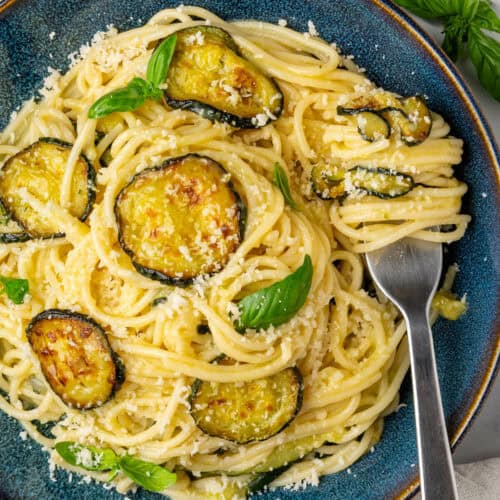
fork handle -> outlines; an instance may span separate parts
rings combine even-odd
[[[450,449],[446,428],[436,366],[432,334],[428,318],[428,311],[407,311],[405,315],[408,331],[415,412],[416,429],[422,498],[426,500],[457,500],[458,498]]]

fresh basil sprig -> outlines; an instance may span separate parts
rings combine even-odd
[[[244,297],[238,304],[240,316],[235,322],[235,326],[238,331],[243,331],[248,328],[255,329],[264,329],[270,326],[277,326],[287,322],[299,311],[306,301],[312,282],[313,268],[310,256],[306,255],[302,265],[291,274],[282,280],[268,287]]]
[[[483,32],[483,29],[500,32],[500,19],[493,9],[489,0],[394,0],[401,6],[421,17],[428,19],[441,18],[444,22],[444,40],[442,46],[445,51],[453,61],[457,61],[465,52],[466,46],[471,60],[475,67],[480,81],[483,86],[495,99],[500,101],[500,43]]]
[[[109,480],[113,479],[120,470],[135,482],[147,490],[155,492],[159,492],[172,485],[176,482],[176,474],[156,464],[138,459],[129,455],[119,456],[110,448],[101,449],[90,446],[84,446],[73,442],[66,441],[57,443],[56,442],[55,449],[64,460],[74,466],[78,466],[86,470],[93,471],[110,471],[111,473]]]
[[[137,77],[131,80],[126,87],[117,89],[106,94],[93,103],[88,112],[88,117],[95,119],[103,117],[118,111],[132,111],[143,105],[146,100],[150,99],[157,100],[161,98],[163,90],[159,86],[165,81],[168,71],[175,49],[177,39],[176,35],[171,35],[164,40],[154,52],[149,61],[146,73],[146,80]]]
[[[0,289],[0,293],[4,292],[11,301],[16,304],[23,304],[25,296],[29,293],[29,283],[26,279],[3,277],[5,276],[0,276],[0,284],[2,285],[2,289]]]
[[[293,198],[291,194],[289,185],[288,178],[283,168],[277,161],[274,165],[273,177],[273,181],[275,185],[279,188],[285,200],[292,209],[298,210],[298,207]]]

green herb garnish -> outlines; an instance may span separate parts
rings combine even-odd
[[[175,483],[176,479],[176,474],[171,472],[164,468],[156,464],[140,460],[128,455],[124,455],[120,460],[120,469],[130,478],[147,490],[158,492]]]
[[[279,163],[275,163],[274,167],[273,176],[273,181],[275,185],[279,188],[285,200],[292,209],[298,210],[298,207],[293,198],[291,194],[289,185],[288,178],[284,169]]]
[[[395,0],[396,3],[421,17],[428,19],[439,18],[443,20],[445,37],[442,46],[451,59],[456,62],[465,52],[466,47],[471,60],[476,68],[479,79],[484,88],[496,99],[500,101],[500,42],[484,33],[483,29],[500,32],[500,20],[488,0]]]
[[[119,456],[110,448],[101,449],[90,446],[85,446],[72,442],[67,441],[56,443],[55,449],[64,460],[74,466],[78,466],[86,470],[93,471],[111,471],[109,480],[113,479],[120,470],[135,482],[147,490],[155,492],[159,492],[172,485],[176,482],[176,474],[154,463],[140,460],[129,455]]]
[[[168,71],[175,49],[177,39],[176,35],[171,35],[164,40],[154,52],[149,61],[146,73],[146,80],[139,78],[134,78],[126,87],[115,90],[103,96],[93,103],[88,112],[88,117],[95,119],[103,117],[118,111],[132,111],[143,105],[147,99],[159,100],[163,92],[160,85],[165,81]]]
[[[270,326],[277,326],[287,322],[299,311],[306,301],[312,282],[313,271],[312,262],[310,256],[306,255],[302,265],[294,272],[282,280],[268,287],[251,294],[242,299],[238,304],[240,316],[234,323],[238,331],[243,331],[248,328],[259,329],[264,329]]]
[[[18,304],[22,304],[26,295],[29,291],[29,283],[26,279],[3,277],[5,276],[0,276],[0,284],[2,285],[2,289],[0,289],[0,293],[5,292],[7,296],[13,303]]]

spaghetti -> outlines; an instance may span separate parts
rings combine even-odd
[[[299,446],[319,452],[315,457],[308,454],[272,481],[271,486],[318,484],[318,477],[346,469],[380,440],[384,416],[398,409],[399,388],[410,364],[404,324],[394,307],[367,291],[361,254],[407,236],[436,241],[454,241],[463,235],[470,217],[460,214],[461,198],[468,188],[453,176],[453,165],[461,163],[462,140],[449,136],[450,127],[434,112],[430,137],[411,148],[392,136],[369,143],[360,136],[353,118],[336,114],[336,107],[378,90],[352,62],[323,40],[283,27],[255,21],[225,22],[208,11],[193,6],[160,11],[144,26],[122,33],[101,34],[64,75],[58,75],[40,102],[27,102],[0,136],[0,159],[6,160],[42,137],[53,137],[73,144],[63,175],[59,203],[45,202],[31,192],[22,194],[25,203],[65,232],[64,238],[42,239],[0,245],[0,274],[28,278],[31,298],[16,306],[0,295],[0,391],[0,410],[19,420],[32,438],[51,450],[58,441],[72,441],[134,455],[177,471],[177,483],[163,492],[173,498],[228,498],[241,496],[253,470],[274,453]],[[197,279],[185,289],[166,285],[139,274],[119,244],[114,206],[118,194],[137,172],[190,152],[211,158],[226,169],[247,209],[245,236],[220,273]],[[181,29],[208,25],[221,27],[231,35],[245,58],[275,80],[285,97],[282,117],[261,128],[239,130],[151,100],[135,111],[118,113],[102,123],[103,134],[95,142],[97,121],[86,116],[94,100],[143,74],[156,42]],[[68,408],[51,390],[27,341],[25,328],[34,316],[53,307],[87,314],[104,328],[111,345],[126,367],[126,381],[109,402],[89,411]],[[304,385],[302,409],[289,426],[265,441],[238,444],[202,433],[191,418],[188,399],[194,378],[213,382],[242,383],[270,376],[294,365],[301,371]],[[231,320],[238,299],[285,278],[302,264],[305,254],[311,257],[314,273],[306,303],[289,322],[258,332],[237,333]],[[383,199],[372,196],[349,196],[341,202],[319,200],[310,188],[311,169],[319,162],[340,161],[346,169],[360,164],[372,168],[381,167],[412,176],[417,187],[400,198]],[[70,213],[72,179],[81,152],[92,162],[97,172],[97,200],[85,223]],[[272,183],[273,165],[283,165],[291,181],[291,193],[300,210],[287,206],[281,193]],[[112,482],[124,494],[134,483],[121,473]],[[32,421],[55,422],[51,438],[39,431]],[[230,366],[210,363],[221,352],[238,362]],[[51,459],[58,465],[81,473],[52,451]],[[438,225],[452,225],[452,232],[440,233],[426,229]],[[97,480],[107,480],[107,473],[87,472]],[[206,323],[212,335],[201,334],[196,327]],[[105,169],[100,163],[107,152],[111,156]]]

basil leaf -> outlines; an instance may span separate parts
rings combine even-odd
[[[480,81],[483,86],[496,100],[500,101],[500,42],[484,34],[479,27],[472,25],[469,31],[467,43],[470,57],[476,69]]]
[[[476,26],[493,31],[500,33],[500,19],[492,8],[487,0],[481,0],[478,6],[473,22]]]
[[[119,463],[119,459],[113,450],[108,448],[104,449],[100,449],[92,446],[85,446],[69,441],[65,441],[56,443],[55,448],[58,453],[65,461],[74,466],[78,466],[86,470],[93,471],[106,471],[116,469]]]
[[[302,265],[294,272],[282,280],[268,287],[251,294],[242,299],[238,304],[240,316],[234,323],[238,331],[243,331],[248,328],[259,329],[264,329],[272,325],[277,326],[287,322],[299,311],[306,301],[311,285],[313,273],[312,262],[310,256],[306,255]]]
[[[146,74],[146,79],[156,87],[158,87],[165,81],[172,58],[174,54],[177,40],[177,35],[171,35],[164,40],[156,49],[152,55],[149,61]]]
[[[469,22],[472,21],[475,16],[479,6],[480,0],[462,0],[460,3],[460,9],[458,13],[460,16],[468,20]]]
[[[108,115],[114,112],[121,111],[121,112],[132,111],[143,105],[147,98],[152,97],[157,97],[152,95],[153,92],[152,85],[148,82],[140,78],[134,78],[126,87],[115,90],[103,96],[93,103],[88,112],[88,118],[100,118]]]
[[[273,181],[275,185],[279,188],[285,200],[289,206],[298,211],[298,207],[291,195],[288,178],[284,170],[279,163],[275,163],[274,167],[273,176]]]
[[[394,0],[395,3],[415,14],[420,17],[428,19],[449,16],[451,15],[462,14],[463,10],[467,4],[473,3],[477,3],[478,0]]]
[[[0,276],[0,282],[3,286],[3,290],[0,292],[5,292],[7,296],[13,303],[18,304],[22,304],[26,295],[29,291],[29,283],[27,279],[12,278]]]
[[[463,51],[463,44],[467,35],[470,22],[460,16],[451,16],[445,24],[444,32],[445,36],[442,47],[447,54],[448,54],[452,61],[457,62]]]
[[[147,490],[155,492],[159,492],[176,483],[176,474],[156,464],[140,460],[128,455],[125,455],[120,459],[119,466],[122,471],[132,480]]]

